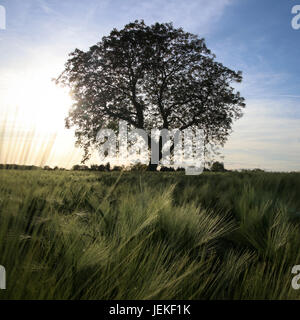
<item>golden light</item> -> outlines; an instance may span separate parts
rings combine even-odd
[[[24,78],[14,79],[13,83],[9,84],[8,89],[6,106],[13,109],[17,107],[20,114],[18,125],[22,127],[33,127],[41,133],[57,132],[64,129],[64,119],[72,103],[72,101],[66,90],[55,85],[48,73],[37,73]],[[11,112],[11,116],[13,117],[16,115]]]
[[[78,161],[78,151],[74,147],[74,133],[65,129],[64,124],[64,120],[73,102],[66,89],[58,87],[51,79],[53,73],[50,68],[41,70],[8,78],[6,82],[6,87],[0,101],[1,117],[0,131],[1,135],[0,148],[0,163],[10,163],[36,165],[42,166],[50,163],[54,165],[69,166],[75,156],[74,161]]]

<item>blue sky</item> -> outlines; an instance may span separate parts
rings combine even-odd
[[[230,168],[251,168],[258,167],[270,170],[300,170],[300,62],[300,30],[294,30],[291,25],[292,15],[291,10],[294,5],[300,5],[300,0],[189,0],[185,1],[157,0],[117,0],[113,1],[101,0],[88,0],[84,1],[70,0],[0,0],[0,4],[6,8],[7,30],[0,30],[0,110],[11,110],[15,107],[8,98],[3,98],[14,86],[13,93],[17,96],[22,83],[35,83],[41,79],[48,81],[62,70],[68,54],[77,47],[84,50],[98,41],[114,27],[121,28],[127,23],[136,19],[144,19],[147,24],[155,22],[173,22],[176,27],[181,27],[206,39],[207,46],[216,54],[218,60],[233,69],[243,71],[244,81],[237,88],[246,99],[246,107],[244,117],[235,123],[234,130],[223,151],[225,165]],[[48,117],[39,104],[30,112],[44,114],[44,120],[35,116],[38,123],[55,121],[54,128],[59,122],[62,132],[60,138],[56,138],[56,147],[67,142],[74,155],[69,161],[77,161],[78,151],[74,151],[72,134],[63,131],[63,112],[59,114],[60,119]],[[56,161],[56,156],[52,154],[52,161]]]

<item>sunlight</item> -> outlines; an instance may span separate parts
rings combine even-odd
[[[18,126],[24,128],[30,129],[34,128],[37,132],[42,133],[58,132],[59,131],[64,130],[64,118],[66,117],[68,110],[72,104],[72,100],[66,90],[55,85],[48,72],[40,72],[29,76],[16,78],[10,87],[7,97],[7,106],[11,106],[8,108],[17,108],[20,114],[18,118]],[[10,113],[13,117],[13,112],[8,112],[8,117]]]
[[[70,159],[75,154],[73,132],[65,129],[64,120],[67,115],[69,109],[73,102],[66,89],[60,88],[51,80],[54,72],[49,67],[46,69],[39,68],[36,72],[33,71],[6,78],[6,89],[5,94],[1,95],[1,124],[0,128],[2,139],[0,142],[0,159],[1,163],[14,163],[36,165],[42,166],[49,162],[54,156],[54,163],[58,162],[58,155],[62,154],[66,151],[70,153]],[[60,157],[61,165],[68,164],[65,157]]]

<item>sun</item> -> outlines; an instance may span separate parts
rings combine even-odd
[[[64,129],[64,119],[67,115],[69,109],[73,102],[66,89],[58,87],[51,79],[50,73],[45,73],[39,72],[23,78],[15,79],[9,86],[7,101],[7,105],[11,106],[12,110],[17,108],[19,116],[18,117],[19,126],[30,128],[34,128],[37,132],[44,133],[57,132]],[[14,117],[13,113],[11,116]]]
[[[51,80],[53,77],[53,71],[39,69],[34,72],[30,69],[30,73],[14,75],[6,81],[7,88],[4,94],[0,96],[0,130],[4,139],[0,140],[1,150],[1,154],[0,163],[6,163],[31,164],[42,166],[48,164],[52,161],[55,165],[68,166],[67,162],[72,160],[73,154],[75,154],[73,132],[65,128],[65,119],[71,106],[74,102],[71,98],[66,89],[59,87]]]

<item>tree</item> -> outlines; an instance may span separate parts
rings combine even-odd
[[[172,167],[170,167],[162,166],[160,169],[161,172],[173,172],[176,170]]]
[[[111,170],[112,171],[121,171],[125,168],[123,166],[119,166],[115,165]]]
[[[127,24],[122,30],[113,29],[109,35],[85,52],[78,49],[71,53],[65,65],[65,69],[56,80],[57,84],[68,87],[75,102],[66,119],[66,128],[74,126],[77,139],[76,144],[84,149],[83,163],[90,157],[92,148],[97,146],[97,133],[102,128],[117,128],[117,120],[124,120],[133,128],[144,129],[148,135],[148,146],[150,151],[151,145],[150,129],[174,129],[199,128],[205,131],[205,144],[224,145],[231,130],[232,122],[242,116],[242,109],[245,105],[240,93],[235,91],[231,84],[242,81],[242,73],[231,70],[215,60],[215,55],[207,48],[204,40],[195,35],[173,27],[172,23],[156,23],[150,26],[145,25],[144,21],[137,21]],[[159,146],[159,159],[163,159],[162,148],[162,138],[155,144]],[[149,165],[149,169],[156,170],[157,165]],[[173,143],[171,150],[175,149]]]
[[[88,166],[84,165],[73,165],[72,170],[75,171],[87,171],[89,170]]]
[[[91,164],[93,165],[90,165],[90,170],[93,171],[99,171],[99,166],[95,164]]]
[[[217,161],[213,163],[211,167],[211,171],[214,172],[224,172],[226,171],[224,167],[224,163],[222,163]]]
[[[261,173],[266,172],[264,170],[259,168],[256,168],[252,170],[252,172],[257,173]]]

